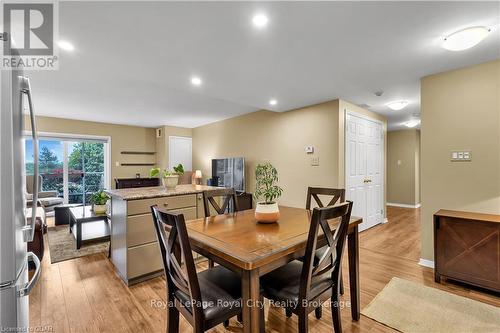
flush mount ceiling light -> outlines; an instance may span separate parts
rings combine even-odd
[[[482,41],[486,37],[490,31],[490,29],[486,27],[482,26],[475,26],[473,27],[469,27],[455,32],[446,37],[442,43],[442,47],[448,50],[455,51],[461,51],[472,47],[476,45]]]
[[[200,77],[195,76],[191,78],[191,84],[195,86],[200,86],[202,83],[202,81]]]
[[[414,119],[409,121],[404,124],[405,126],[411,128],[415,127],[419,125],[421,121],[418,119]]]
[[[74,49],[74,45],[67,41],[61,40],[62,41],[58,41],[57,44],[59,47],[60,48],[66,51],[74,51],[75,47]]]
[[[277,105],[277,103],[278,103],[276,99],[271,99],[269,102],[270,105],[273,106]]]
[[[409,103],[410,102],[403,100],[399,100],[401,101],[394,101],[387,104],[386,105],[391,109],[397,111],[402,109],[406,107]]]
[[[253,25],[257,28],[264,28],[268,23],[268,18],[266,15],[262,14],[257,14],[253,16],[252,21]]]

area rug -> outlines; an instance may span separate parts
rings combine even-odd
[[[109,245],[109,241],[104,241],[86,244],[83,244],[79,250],[76,249],[76,241],[72,234],[69,233],[69,228],[66,224],[62,226],[56,226],[48,229],[48,240],[51,262],[51,263],[55,263],[67,260],[85,256],[102,252],[108,253]]]
[[[442,333],[471,332],[500,332],[500,308],[463,297],[455,295],[451,293],[398,278],[393,278],[362,312],[362,314],[385,325],[403,332],[438,332]]]

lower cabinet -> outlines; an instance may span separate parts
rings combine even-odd
[[[112,216],[111,259],[123,280],[128,284],[132,284],[160,274],[163,270],[163,265],[154,227],[150,207],[155,205],[172,212],[183,213],[186,220],[199,218],[199,212],[204,210],[198,206],[203,204],[203,200],[198,200],[198,194],[190,194],[177,196],[135,200],[123,200],[119,198],[112,197]],[[197,254],[193,253],[196,259]]]
[[[448,278],[495,291],[500,293],[500,215],[495,215],[443,210],[434,215],[435,274],[435,282],[440,282],[442,278]]]

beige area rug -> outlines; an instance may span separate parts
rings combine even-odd
[[[102,252],[108,253],[109,245],[109,241],[97,242],[93,243],[83,244],[79,250],[76,249],[76,241],[72,234],[69,233],[69,227],[65,225],[48,228],[48,239],[51,263],[55,263],[67,260],[85,256]]]
[[[437,332],[441,333],[476,332],[500,332],[500,308],[463,297],[455,295],[451,293],[398,278],[393,278],[361,313],[366,316],[388,326],[403,332]]]

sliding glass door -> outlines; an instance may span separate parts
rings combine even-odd
[[[107,187],[107,156],[106,152],[108,143],[104,141],[66,138],[42,138],[40,141],[39,168],[42,179],[42,191],[57,191],[59,197],[64,198],[64,203],[74,203],[89,204],[89,200],[91,195],[96,192]],[[27,175],[33,174],[33,160],[32,141],[27,138],[25,147],[26,155],[26,171]]]

